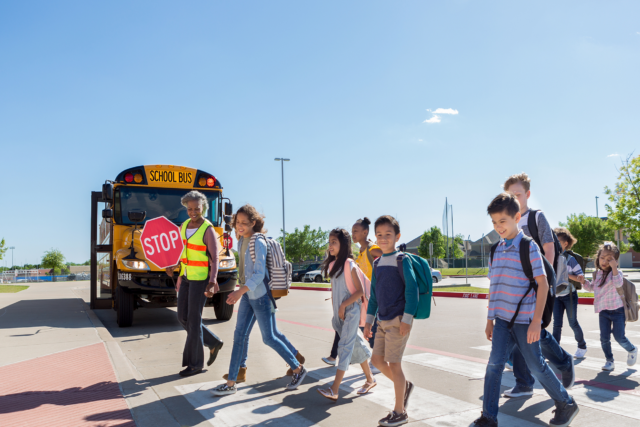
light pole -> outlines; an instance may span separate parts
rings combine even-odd
[[[286,243],[285,220],[285,212],[284,189],[284,172],[283,165],[285,161],[290,161],[290,159],[284,158],[276,158],[273,160],[278,161],[280,161],[281,165],[282,187],[282,196],[283,218],[283,252],[285,256],[285,260],[286,258]]]
[[[599,218],[598,209],[598,201],[599,197],[597,196],[595,196],[596,202],[596,217]]]
[[[14,265],[13,262],[14,264],[14,259],[13,255],[15,247],[11,246],[13,247],[8,247],[8,250],[9,248],[12,252],[12,267],[11,265],[12,269]]]

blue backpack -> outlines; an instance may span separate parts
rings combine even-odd
[[[398,270],[404,283],[406,283],[404,276],[403,261],[405,257],[409,260],[417,281],[419,293],[418,300],[418,307],[413,319],[426,319],[430,317],[431,307],[431,301],[433,297],[433,286],[431,270],[427,260],[419,256],[410,253],[398,252],[397,259]],[[377,264],[380,259],[377,259],[374,266],[377,270]]]

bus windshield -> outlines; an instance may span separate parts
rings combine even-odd
[[[175,189],[140,187],[128,187],[124,186],[116,189],[114,196],[114,214],[116,223],[123,225],[133,225],[134,223],[128,219],[128,212],[132,210],[139,210],[146,211],[146,220],[164,216],[177,225],[181,225],[188,217],[186,208],[181,204],[180,200],[190,190],[180,189]],[[220,192],[214,191],[202,191],[206,196],[210,207],[204,215],[214,226],[218,226],[217,203]]]

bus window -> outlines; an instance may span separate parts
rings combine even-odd
[[[143,187],[128,187],[124,186],[116,189],[114,197],[114,215],[117,223],[123,225],[134,225],[129,219],[127,213],[131,210],[146,210],[146,220],[164,216],[177,225],[181,225],[188,217],[186,208],[181,205],[180,200],[190,190],[178,189],[155,188]],[[206,195],[210,207],[204,216],[215,226],[219,226],[217,213],[219,192],[215,191],[201,191]]]

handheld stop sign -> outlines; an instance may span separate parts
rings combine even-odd
[[[163,216],[147,221],[141,235],[141,242],[146,259],[151,262],[159,268],[165,268],[174,266],[178,264],[184,248],[184,244],[180,235],[180,228]]]

